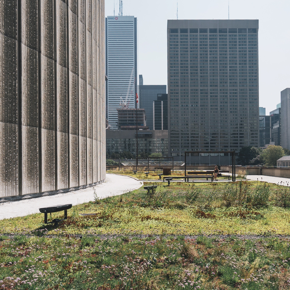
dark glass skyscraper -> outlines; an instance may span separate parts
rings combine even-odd
[[[153,130],[168,130],[168,94],[158,94],[157,96],[157,100],[154,101],[153,106]]]
[[[184,151],[207,150],[205,151],[233,150],[237,152],[244,146],[259,146],[259,77],[258,54],[258,20],[168,20],[168,83],[169,105],[169,143],[170,153],[174,156],[183,156]]]
[[[140,108],[145,109],[146,118],[147,124],[150,130],[153,130],[153,102],[157,99],[157,95],[160,94],[166,94],[166,85],[140,85],[139,87],[140,107]]]

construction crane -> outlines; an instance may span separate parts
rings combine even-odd
[[[119,16],[123,16],[123,0],[119,0]]]
[[[132,85],[132,84],[134,77],[134,69],[133,67],[131,74],[128,87],[127,92],[126,99],[124,100],[121,96],[120,99],[120,106],[125,109],[125,108],[129,108],[129,104],[128,100],[130,92]]]

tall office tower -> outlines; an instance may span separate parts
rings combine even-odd
[[[264,148],[265,146],[270,144],[271,140],[271,118],[270,116],[260,115],[259,118],[259,146],[260,148]]]
[[[168,94],[158,94],[157,97],[157,101],[156,99],[153,103],[153,130],[168,130]]]
[[[272,141],[275,145],[280,146],[281,144],[281,103],[279,107],[277,104],[277,108],[274,110],[270,112],[271,124],[271,143]]]
[[[258,20],[168,20],[168,73],[169,115],[169,143],[170,153],[174,156],[182,156],[187,151],[203,150],[204,151],[233,150],[237,152],[244,146],[259,146],[259,81],[258,58]]]
[[[266,114],[266,108],[262,107],[259,107],[259,116],[265,116]]]
[[[139,75],[139,86],[143,85],[143,75]]]
[[[281,146],[286,149],[290,149],[290,88],[287,88],[281,92]]]
[[[149,128],[149,130],[153,130],[153,102],[157,99],[157,95],[160,94],[166,94],[166,85],[141,85],[139,86],[139,90],[140,108],[141,108],[145,109],[147,124]]]
[[[107,75],[108,79],[107,84],[107,118],[112,129],[117,129],[118,116],[117,109],[122,107],[131,108],[135,108],[136,103],[137,83],[137,19],[132,16],[111,16],[106,18],[106,45],[107,49],[106,64]]]
[[[106,175],[105,88],[105,0],[69,1],[33,1],[5,0],[0,2],[0,160],[0,197],[24,195],[90,185],[103,181]]]

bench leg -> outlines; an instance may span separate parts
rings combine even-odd
[[[67,210],[64,210],[64,219],[67,219]]]
[[[44,223],[47,224],[47,213],[44,213]]]

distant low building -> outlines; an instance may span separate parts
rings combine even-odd
[[[284,156],[278,160],[277,161],[277,167],[280,168],[290,168],[290,156]]]
[[[107,130],[106,140],[107,142],[107,157],[114,159],[114,155],[121,155],[129,152],[132,156],[136,157],[136,131],[130,130]],[[160,153],[164,156],[168,156],[168,131],[160,131],[162,130],[152,131],[149,130],[145,131],[139,130],[137,134],[138,134],[138,155],[143,156],[149,155],[153,153]]]
[[[118,129],[121,130],[136,130],[136,126],[138,130],[142,129],[143,130],[148,130],[148,125],[147,127],[146,122],[145,109],[133,109],[124,108],[120,109],[117,109],[118,115]]]

